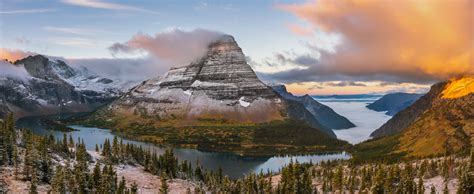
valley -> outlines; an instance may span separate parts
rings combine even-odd
[[[474,0],[283,0],[238,1],[234,0],[167,1],[163,0],[63,0],[43,1],[21,0],[0,0],[0,194],[320,194],[474,194],[474,30]]]

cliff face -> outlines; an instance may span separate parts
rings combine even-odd
[[[376,111],[386,111],[386,114],[392,116],[411,105],[422,96],[422,94],[406,93],[390,93],[392,94],[387,94],[383,96],[378,100],[366,106],[369,109]]]
[[[285,85],[278,85],[276,86],[272,86],[272,89],[282,96],[285,100],[294,101],[303,105],[305,109],[309,111],[318,122],[326,128],[333,129],[346,129],[356,126],[346,118],[336,113],[334,110],[327,106],[322,104],[315,100],[309,95],[299,96],[295,96],[287,91]]]
[[[14,65],[9,63],[4,65],[11,65],[25,70],[26,74],[22,77],[8,76],[0,77],[0,117],[3,117],[10,112],[14,114],[16,118],[33,115],[45,115],[70,112],[85,112],[94,110],[98,107],[114,99],[122,93],[115,84],[113,80],[96,76],[86,75],[82,72],[72,68],[62,61],[58,60],[52,60],[41,55],[35,55],[16,61]]]

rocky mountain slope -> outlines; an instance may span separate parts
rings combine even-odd
[[[387,94],[378,100],[366,106],[367,108],[372,110],[381,112],[382,111],[386,111],[386,114],[392,116],[411,105],[412,104],[422,96],[424,94],[408,93],[390,93],[392,94]]]
[[[356,126],[346,118],[338,114],[334,110],[327,106],[322,104],[315,100],[309,95],[299,96],[295,96],[287,91],[285,85],[277,85],[272,87],[272,89],[282,96],[285,100],[289,101],[293,101],[302,104],[316,119],[320,123],[327,128],[334,129],[346,129]]]
[[[314,140],[308,140],[306,144],[319,145],[327,139],[335,139],[335,134],[329,129],[320,124],[304,106],[287,101],[258,79],[255,73],[247,63],[244,54],[232,36],[223,35],[220,39],[209,45],[207,54],[200,59],[187,66],[173,68],[162,77],[147,80],[132,89],[124,96],[98,111],[87,120],[92,124],[107,126],[113,128],[121,129],[119,133],[130,136],[156,142],[179,144],[186,144],[202,148],[211,149],[215,148],[224,149],[226,145],[214,146],[218,144],[227,144],[236,148],[241,148],[245,144],[249,149],[265,141],[256,142],[256,137],[267,132],[263,137],[269,141],[281,128],[281,134],[287,134],[273,138],[285,142],[294,141],[305,136],[312,136]],[[298,120],[304,125],[293,126],[287,124],[293,120]],[[298,136],[297,138],[286,141],[288,135]],[[300,133],[296,134],[297,128],[301,128]]]
[[[122,92],[120,89],[122,85],[113,80],[97,76],[85,69],[78,70],[71,67],[61,60],[56,60],[40,55],[35,55],[16,61],[12,64],[3,60],[1,65],[7,67],[10,65],[24,72],[21,76],[10,74],[2,74],[0,77],[0,117],[4,117],[7,113],[12,112],[18,118],[34,115],[45,115],[70,112],[85,112],[94,110],[98,107],[118,97]]]
[[[440,83],[433,85],[430,91],[412,105],[406,109],[401,111],[380,128],[371,134],[376,137],[383,137],[365,143],[361,146],[374,145],[378,145],[374,147],[387,149],[385,153],[399,154],[411,156],[425,156],[438,155],[446,153],[468,153],[474,143],[474,77],[463,77]]]

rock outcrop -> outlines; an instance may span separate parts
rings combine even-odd
[[[307,110],[311,113],[316,120],[326,128],[333,129],[347,129],[356,126],[346,118],[338,114],[334,110],[327,106],[322,104],[315,100],[309,95],[299,96],[295,96],[287,91],[285,85],[277,85],[272,87],[272,89],[282,96],[285,100],[289,101],[293,101],[302,104],[305,108]]]
[[[386,94],[376,101],[366,106],[367,108],[372,110],[381,112],[386,111],[386,115],[392,116],[411,105],[422,96],[424,95],[422,94],[410,93],[392,93],[390,94]]]

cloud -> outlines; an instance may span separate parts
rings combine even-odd
[[[206,53],[209,44],[223,35],[219,32],[200,29],[196,29],[192,31],[183,31],[179,29],[172,29],[158,33],[153,36],[141,33],[138,33],[125,43],[114,43],[109,49],[113,55],[121,54],[119,53],[131,54],[142,51],[147,53],[151,57],[174,64],[170,65],[181,65],[197,59]]]
[[[339,79],[352,80],[383,80],[387,81],[425,83],[445,79],[454,76],[474,74],[473,56],[474,50],[474,18],[472,14],[474,4],[468,0],[444,1],[446,0],[419,1],[415,0],[395,1],[386,0],[374,1],[341,0],[337,1],[327,0],[319,0],[296,4],[279,4],[278,8],[293,14],[305,22],[316,31],[341,36],[341,41],[335,48],[335,52],[328,52],[317,47],[312,40],[308,40],[307,48],[320,54],[319,59],[311,64],[300,64],[307,66],[307,69],[294,69],[269,75],[290,82],[320,80],[335,80]]]
[[[71,5],[79,6],[84,7],[95,8],[100,9],[115,10],[136,11],[148,13],[157,14],[158,12],[141,8],[122,4],[105,2],[100,0],[64,0],[61,2]]]
[[[149,58],[132,58],[134,59],[126,58],[81,58],[79,59],[64,59],[66,63],[74,67],[78,68],[85,67],[93,72],[108,78],[118,79],[132,81],[142,81],[162,74],[166,71],[158,67],[156,61]]]
[[[43,13],[55,11],[54,9],[24,9],[20,10],[14,10],[4,11],[0,11],[0,14],[22,14],[39,13]]]
[[[364,87],[368,85],[365,84],[360,82],[348,81],[340,81],[338,82],[328,82],[327,85],[330,86],[337,87],[354,86]]]
[[[83,48],[90,47],[106,47],[106,45],[110,45],[112,42],[94,39],[87,38],[71,37],[53,37],[55,38],[50,38],[47,40],[54,44],[66,46],[77,47],[85,47]]]
[[[287,26],[290,30],[292,32],[298,35],[305,36],[309,36],[313,34],[314,32],[314,30],[310,28],[304,27],[300,25],[292,24],[287,24]]]
[[[28,56],[33,55],[36,53],[26,51],[9,49],[5,48],[0,48],[0,60],[5,60],[5,59],[11,62],[13,62],[17,60],[22,59]]]
[[[91,35],[95,32],[87,29],[78,28],[62,27],[47,26],[42,29],[49,31],[56,32],[58,32],[65,33],[79,35]]]
[[[30,77],[28,73],[26,71],[22,66],[15,65],[3,60],[0,60],[0,69],[1,69],[0,73],[0,77],[23,78],[22,79],[29,77]]]
[[[16,43],[21,44],[29,44],[32,42],[24,36],[19,36],[21,37],[16,37],[15,40]]]

